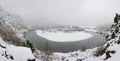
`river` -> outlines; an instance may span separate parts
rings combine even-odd
[[[91,33],[93,36],[92,37],[87,39],[73,42],[60,42],[48,41],[49,45],[49,48],[53,50],[51,51],[58,52],[68,52],[72,50],[78,50],[82,47],[87,48],[91,48],[99,45],[103,45],[105,42],[105,38],[101,35],[94,32],[88,32]],[[35,30],[33,31],[27,32],[25,35],[26,39],[30,40],[34,45],[35,43],[35,46],[39,49],[43,47],[46,40],[46,39],[43,38],[37,35]]]

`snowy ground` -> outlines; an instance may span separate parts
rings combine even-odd
[[[39,35],[41,37],[45,38],[52,41],[59,42],[69,42],[78,41],[90,38],[91,36],[92,38],[92,34],[88,33],[83,31],[79,32],[78,31],[70,33],[60,32],[50,32],[39,30],[36,31],[37,35]]]
[[[0,61],[26,61],[30,60],[35,59],[35,58],[32,53],[30,48],[22,47],[18,46],[10,45],[6,43],[0,38]]]
[[[53,56],[52,61],[118,61],[120,60],[119,56],[120,57],[119,53],[120,55],[120,48],[119,50],[120,45],[116,44],[112,45],[106,50],[109,51],[115,51],[115,54],[110,54],[111,56],[109,59],[105,60],[104,60],[106,56],[104,53],[102,56],[97,57],[93,55],[97,48],[92,49],[88,49],[85,51],[84,52],[79,50],[77,51],[66,53],[54,52],[52,56],[52,58]],[[0,61],[29,61],[29,59],[35,59],[35,58],[32,53],[30,49],[25,47],[16,46],[10,45],[6,43],[0,38]],[[36,58],[36,61],[43,61],[43,58]],[[41,53],[40,56],[43,56]]]

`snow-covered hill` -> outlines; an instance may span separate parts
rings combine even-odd
[[[23,33],[26,31],[27,31],[27,27],[22,23],[22,18],[19,16],[13,13],[10,13],[6,11],[0,7],[0,34],[2,38],[6,41],[11,41],[9,42],[15,43],[20,42],[21,39],[21,41],[25,40],[24,37]],[[16,42],[16,40],[17,40],[17,41]]]
[[[19,46],[15,46],[12,44],[19,45],[19,41],[20,42],[24,40],[23,35],[24,37],[23,33],[25,32],[26,26],[24,26],[21,22],[22,19],[17,15],[12,13],[10,13],[6,11],[0,7],[0,61],[29,61],[31,60],[35,61],[35,58],[32,53],[30,48]]]
[[[26,26],[21,22],[23,22],[21,17],[16,14],[12,13],[6,11],[0,7],[0,25],[2,26],[11,28],[13,31],[19,32],[23,32],[23,29],[26,29]]]

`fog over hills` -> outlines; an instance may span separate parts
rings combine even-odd
[[[119,8],[120,4],[119,3],[120,1],[118,0],[89,0],[91,1],[87,0],[49,0],[51,1],[45,0],[0,0],[0,4],[5,10],[16,13],[22,16],[26,24],[34,26],[38,26],[51,25],[61,24],[64,25],[68,24],[71,25],[98,25],[111,24],[116,12],[119,12]]]

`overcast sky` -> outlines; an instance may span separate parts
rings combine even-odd
[[[100,25],[112,23],[116,12],[120,12],[120,0],[0,0],[0,6],[6,10],[11,12],[19,14],[23,18],[26,23],[37,25],[48,23],[55,24],[62,24],[79,25]]]

